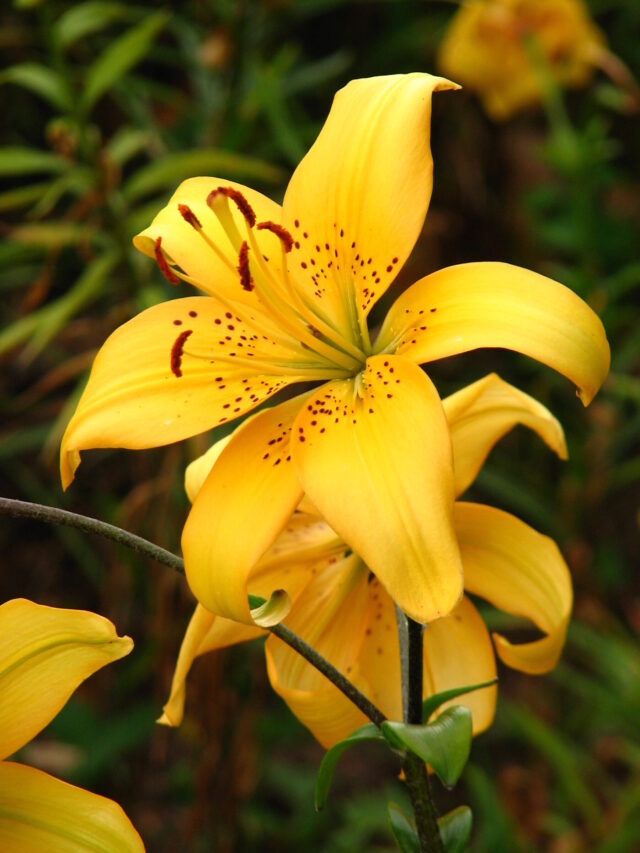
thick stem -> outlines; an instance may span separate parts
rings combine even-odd
[[[92,518],[49,506],[0,497],[0,513],[15,517],[20,517],[72,527],[107,538],[184,574],[184,563],[182,558],[142,538],[115,526]],[[267,629],[292,648],[325,676],[376,725],[380,725],[386,718],[381,711],[326,659],[288,628],[281,624]]]
[[[400,649],[402,682],[403,718],[405,723],[421,725],[422,721],[423,677],[423,626],[406,616],[400,609],[396,608]],[[420,758],[408,752],[403,767],[407,788],[412,804],[419,840],[421,853],[445,853],[437,823],[437,813],[431,795],[428,776],[425,764]]]

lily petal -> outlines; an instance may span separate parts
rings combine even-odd
[[[187,274],[194,284],[210,295],[220,294],[237,301],[256,305],[258,300],[255,292],[247,292],[240,287],[237,271],[238,247],[233,245],[218,219],[207,205],[208,195],[219,187],[230,187],[240,192],[252,208],[258,221],[274,221],[279,223],[281,219],[281,206],[258,192],[235,182],[213,177],[196,177],[183,181],[167,204],[156,216],[151,225],[133,239],[135,247],[151,258],[155,258],[157,238],[161,238],[161,249]],[[229,261],[224,262],[193,227],[181,215],[179,205],[186,205],[197,218],[207,236]],[[254,238],[270,257],[274,249],[273,237],[266,232],[254,230]],[[246,230],[244,218],[235,204],[231,202],[229,209],[232,220],[243,240]],[[274,256],[270,262],[278,262]]]
[[[348,317],[355,289],[355,306],[363,318],[395,278],[410,253],[423,226],[432,190],[432,158],[430,148],[431,97],[434,91],[460,88],[443,78],[417,73],[355,80],[338,92],[321,133],[294,173],[283,201],[283,220],[296,242],[289,268],[299,287],[325,316],[340,320],[342,328],[349,327]],[[333,286],[318,287],[313,280],[314,270],[326,275]]]
[[[491,681],[496,675],[496,664],[489,634],[481,617],[471,602],[465,596],[450,615],[427,626],[424,638],[424,666],[425,696],[451,689]],[[494,716],[497,696],[496,685],[471,692],[442,705],[440,711],[451,705],[460,704],[467,706],[472,713],[473,733],[477,734],[487,729],[491,724]]]
[[[212,613],[253,625],[247,599],[247,581],[251,571],[285,526],[302,496],[302,489],[291,461],[288,442],[292,422],[309,396],[303,395],[261,412],[238,429],[219,457],[198,494],[183,531],[182,543],[187,579],[196,598]]]
[[[119,805],[108,799],[61,781],[39,770],[11,762],[0,762],[0,848],[8,853],[86,853],[93,850],[102,853],[143,853],[145,849],[141,838]]]
[[[162,303],[146,310],[113,332],[98,353],[87,385],[63,438],[61,450],[61,475],[64,488],[69,485],[80,462],[80,451],[91,448],[123,447],[137,449],[164,445],[195,435],[242,415],[299,377],[273,375],[273,368],[261,368],[257,354],[255,369],[239,370],[232,357],[248,351],[240,337],[251,338],[255,333],[212,298],[192,297]],[[289,351],[274,342],[268,355],[289,358]]]
[[[304,490],[329,523],[365,561],[395,601],[411,617],[422,622],[432,621],[451,611],[462,594],[462,569],[452,524],[453,478],[449,430],[439,397],[429,378],[415,365],[403,358],[377,356],[368,359],[364,373],[353,381],[331,382],[315,393],[295,421],[291,448]]]
[[[577,388],[580,399],[586,406],[599,389],[609,370],[610,352],[602,322],[589,306],[567,287],[534,272],[504,263],[486,262],[457,265],[440,270],[418,281],[399,297],[388,313],[376,344],[376,352],[392,350],[420,364],[482,347],[507,348],[534,358],[566,376]]]
[[[513,644],[500,634],[493,634],[497,652],[503,662],[512,667],[531,674],[544,673],[555,667],[563,646],[572,605],[572,590],[570,573],[555,543],[509,513],[479,504],[457,502],[455,509],[455,525],[463,560],[466,591],[483,597],[498,608],[531,621],[547,636],[539,640],[522,644]]]
[[[497,374],[493,373],[464,388],[443,400],[443,407],[450,426],[454,460],[455,489],[457,496],[464,492],[476,477],[494,444],[516,425],[521,424],[536,432],[545,443],[562,459],[567,459],[567,451],[562,426],[545,406],[500,378]]]
[[[62,609],[40,605],[24,599],[14,599],[0,605],[0,759],[9,756],[33,738],[56,716],[74,691],[85,679],[105,665],[126,656],[134,646],[129,637],[118,637],[112,623],[99,615],[87,611]]]
[[[286,625],[301,637],[365,692],[366,688],[354,670],[368,621],[368,598],[366,591],[367,573],[358,557],[352,555],[332,564],[315,576],[285,621]],[[306,726],[324,747],[328,748],[367,721],[364,715],[323,675],[274,635],[270,635],[265,645],[267,670],[272,687],[284,700],[299,720]]]

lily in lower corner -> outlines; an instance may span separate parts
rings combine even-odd
[[[275,586],[285,587],[294,605],[283,623],[308,642],[359,688],[390,719],[401,719],[400,661],[394,602],[365,563],[322,518],[305,497],[283,532],[250,573],[247,586],[252,594],[267,596]],[[479,596],[505,612],[530,620],[544,637],[516,645],[501,635],[493,635],[498,656],[507,666],[536,675],[553,669],[562,649],[572,604],[572,589],[569,571],[555,543],[510,514],[487,506],[459,501],[455,504],[453,523],[462,558],[465,592]],[[562,427],[544,406],[492,374],[443,400],[452,440],[457,497],[472,483],[494,444],[518,423],[535,431],[560,458],[567,458]],[[364,716],[336,687],[273,634],[266,641],[267,668],[271,684],[324,747],[331,747],[365,722]],[[459,687],[490,682],[496,675],[495,657],[487,629],[475,607],[465,595],[449,615],[429,624],[424,633],[424,696]],[[169,698],[160,722],[177,727],[183,718],[187,675],[195,658],[210,651],[259,637],[264,630],[216,616],[198,603],[182,643]],[[224,471],[240,442],[242,427],[229,439],[224,439],[188,467],[184,484],[193,502],[214,473]],[[496,701],[496,686],[488,686],[455,700],[471,709],[474,734],[484,731],[492,722]],[[237,579],[240,589],[245,590],[244,578]]]
[[[416,282],[396,299],[373,341],[367,318],[405,263],[422,229],[433,188],[430,125],[432,93],[458,87],[446,79],[418,73],[352,81],[338,93],[320,135],[293,175],[281,206],[249,188],[214,178],[194,178],[183,183],[149,227],[135,238],[135,246],[154,259],[170,282],[186,281],[207,295],[171,300],[146,310],[115,331],[98,353],[86,388],[61,443],[61,474],[65,488],[73,480],[83,449],[112,447],[145,448],[176,442],[241,417],[289,385],[315,383],[316,388],[258,413],[234,441],[235,455],[225,468],[225,479],[204,485],[182,537],[187,577],[197,599],[211,611],[251,626],[260,618],[249,607],[246,591],[236,584],[276,540],[304,493],[408,615],[424,624],[452,612],[463,591],[463,574],[454,521],[454,479],[447,421],[433,383],[419,365],[481,347],[503,347],[525,354],[568,376],[586,406],[609,372],[609,349],[600,319],[571,290],[541,275],[503,263],[469,263],[440,270]]]

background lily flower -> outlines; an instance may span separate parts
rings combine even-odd
[[[603,55],[606,43],[604,36],[591,19],[583,0],[470,0],[461,5],[451,22],[440,47],[438,62],[443,73],[452,76],[480,96],[486,112],[496,120],[507,119],[519,111],[543,100],[544,74],[550,72],[557,83],[578,88],[588,82],[599,59]],[[542,67],[536,67],[535,50],[540,51]]]
[[[265,596],[276,586],[287,586],[294,604],[284,623],[319,651],[392,719],[401,719],[399,652],[393,601],[362,559],[351,551],[305,498],[282,534],[249,575],[250,592]],[[465,589],[506,611],[530,620],[545,636],[532,642],[513,644],[501,635],[493,635],[498,655],[508,666],[530,673],[544,673],[554,667],[562,649],[573,600],[569,571],[555,544],[513,516],[487,506],[457,502],[453,521],[463,560]],[[518,423],[533,429],[562,459],[567,455],[561,426],[544,406],[492,374],[443,400],[452,437],[456,495],[460,495],[472,482],[494,444]],[[443,690],[487,681],[495,677],[495,660],[487,629],[473,604],[465,596],[450,615],[430,624],[424,634],[424,697]],[[364,716],[329,681],[272,634],[266,644],[268,672],[272,685],[326,748],[364,722]],[[169,699],[160,722],[178,726],[183,716],[186,678],[194,658],[212,650],[258,637],[260,629],[215,616],[198,604],[182,643]],[[475,734],[486,729],[493,719],[497,690],[492,686],[456,699],[471,708]],[[185,482],[190,499],[195,500],[212,467],[221,464],[226,450],[215,446],[188,467]]]
[[[278,536],[305,492],[331,525],[364,560],[399,606],[414,619],[427,623],[452,611],[462,594],[462,569],[453,520],[453,478],[447,421],[433,383],[417,365],[479,347],[507,347],[535,358],[569,377],[587,405],[608,373],[609,351],[602,325],[592,310],[569,289],[538,274],[500,263],[476,263],[446,268],[415,283],[393,305],[377,339],[372,344],[366,318],[406,260],[422,228],[433,186],[429,134],[432,93],[456,85],[431,75],[411,74],[353,81],[337,94],[324,129],[293,175],[281,207],[252,190],[212,178],[189,179],[134,243],[157,262],[170,281],[186,280],[209,295],[165,302],[144,312],[115,331],[98,354],[88,384],[62,441],[61,460],[63,485],[71,483],[82,450],[93,447],[150,447],[176,441],[238,418],[289,384],[312,381],[325,383],[314,391],[257,414],[233,439],[205,484],[186,524],[182,541],[188,580],[196,597],[211,611],[253,625],[245,593],[226,578],[246,575]]]
[[[40,770],[5,760],[39,733],[60,711],[79,684],[102,667],[129,654],[134,645],[129,637],[118,637],[112,623],[91,612],[47,607],[22,599],[15,599],[0,605],[0,848],[5,851],[67,853],[86,853],[89,849],[107,853],[137,853],[145,849],[140,837],[120,807],[112,801],[56,779]]]

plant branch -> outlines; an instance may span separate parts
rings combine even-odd
[[[86,516],[44,505],[7,498],[0,497],[0,514],[73,527],[82,531],[102,536],[184,574],[184,563],[182,558],[136,535],[110,524]],[[381,711],[327,660],[298,636],[284,625],[280,624],[267,629],[297,652],[324,675],[376,725],[380,725],[386,718]]]

